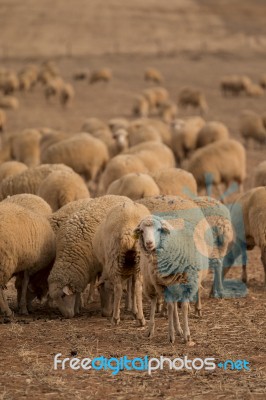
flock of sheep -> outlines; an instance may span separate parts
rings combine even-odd
[[[166,305],[169,324],[169,341],[174,342],[176,333],[191,343],[188,319],[190,301],[195,301],[195,313],[202,315],[201,284],[212,269],[214,277],[212,295],[216,297],[224,297],[224,276],[238,257],[242,256],[243,271],[242,280],[247,283],[246,259],[242,246],[249,250],[256,246],[260,247],[262,263],[266,274],[266,161],[259,164],[253,174],[253,189],[243,193],[243,184],[247,176],[245,147],[241,142],[232,138],[227,127],[221,121],[207,121],[202,117],[208,112],[208,104],[203,92],[194,88],[184,88],[179,93],[178,106],[183,108],[192,107],[202,115],[178,119],[178,107],[170,98],[168,91],[163,86],[151,86],[135,98],[132,120],[120,117],[106,121],[89,117],[82,125],[79,133],[64,132],[50,128],[27,129],[18,134],[10,134],[6,128],[6,115],[3,108],[16,108],[20,105],[14,95],[17,90],[30,90],[37,84],[42,84],[47,101],[54,96],[58,97],[63,107],[68,105],[74,94],[73,86],[62,79],[55,64],[48,62],[41,65],[28,65],[16,74],[7,70],[0,71],[0,125],[1,129],[0,168],[0,256],[0,310],[9,317],[13,314],[5,295],[5,286],[14,276],[19,314],[26,314],[31,311],[36,298],[58,308],[63,315],[70,318],[79,313],[80,307],[93,298],[97,289],[100,295],[102,316],[111,317],[114,325],[119,324],[121,304],[124,293],[127,310],[131,311],[140,325],[144,327],[143,294],[149,299],[151,305],[148,330],[148,337],[153,336],[155,328],[155,312],[163,312]],[[257,143],[266,147],[266,116],[245,109],[240,116],[239,131],[247,145]],[[259,87],[244,76],[222,77],[221,88],[224,94],[238,95],[245,91],[249,96],[266,88],[265,78]],[[73,76],[73,80],[87,80],[91,83],[111,81],[112,71],[104,68],[90,74],[80,71]],[[239,193],[234,204],[229,207],[222,203],[225,189],[229,189],[233,182],[238,184]],[[158,70],[149,67],[144,74],[144,79],[158,85],[163,85],[164,78]],[[178,304],[182,306],[183,329],[179,321]],[[220,201],[210,196],[220,194]]]

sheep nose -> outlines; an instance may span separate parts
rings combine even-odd
[[[151,241],[146,241],[146,247],[150,248],[153,247],[153,242]]]

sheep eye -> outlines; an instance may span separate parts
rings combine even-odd
[[[62,293],[64,294],[60,297],[63,298],[67,295],[64,293]]]

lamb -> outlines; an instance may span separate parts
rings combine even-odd
[[[251,144],[253,140],[256,141],[261,144],[265,144],[266,142],[266,129],[263,123],[263,119],[256,113],[252,111],[248,110],[244,110],[240,115],[240,119],[239,126],[240,134],[242,135],[246,142],[246,144]]]
[[[186,87],[181,90],[178,97],[178,103],[180,107],[185,108],[189,107],[190,106],[194,108],[199,108],[201,113],[202,114],[206,114],[208,111],[208,105],[205,96],[202,91],[194,88]]]
[[[210,197],[197,197],[192,200],[200,208],[208,223],[211,228],[213,239],[213,245],[209,253],[209,264],[214,270],[214,282],[211,294],[215,297],[224,297],[223,288],[223,260],[231,249],[233,243],[234,235],[232,226],[230,213],[227,207],[220,202]]]
[[[0,183],[6,178],[14,175],[19,174],[24,171],[28,168],[25,164],[17,161],[9,161],[2,163],[0,166]]]
[[[1,256],[0,279],[0,310],[9,316],[13,314],[4,297],[3,289],[13,275],[24,271],[24,277],[21,292],[19,308],[19,312],[27,314],[26,297],[29,275],[47,267],[52,263],[55,257],[55,241],[54,234],[46,217],[13,203],[1,203],[0,207],[1,223]]]
[[[197,138],[197,143],[196,147],[198,148],[203,147],[209,144],[219,140],[224,140],[229,138],[229,133],[228,129],[225,125],[220,122],[215,121],[212,121],[208,122],[202,127],[198,133]]]
[[[7,109],[12,109],[14,110],[18,108],[19,106],[19,102],[17,98],[13,96],[2,96],[4,97],[0,97],[0,108]]]
[[[195,179],[192,174],[184,170],[177,168],[166,168],[154,173],[151,175],[160,190],[160,194],[165,195],[175,195],[190,199],[197,195],[197,184]]]
[[[162,83],[164,79],[160,71],[154,68],[147,68],[145,71],[144,76],[144,80],[155,83],[160,84]]]
[[[223,193],[221,185],[224,183],[227,189],[232,182],[239,184],[239,190],[243,191],[243,182],[246,177],[246,156],[244,147],[240,142],[231,139],[229,140],[223,140],[215,142],[197,150],[192,156],[188,163],[187,170],[193,174],[197,182],[199,190],[206,188],[207,194],[209,194],[212,186],[216,187],[218,189],[220,196]]]
[[[128,202],[126,203],[121,203],[110,210],[96,231],[93,241],[93,246],[96,256],[103,267],[103,272],[99,284],[107,280],[113,285],[114,291],[114,302],[112,318],[112,323],[116,325],[120,323],[120,305],[123,291],[122,282],[132,277],[133,312],[142,327],[145,323],[142,307],[142,289],[139,265],[139,256],[136,247],[136,240],[134,234],[134,230],[141,220],[145,217],[150,214],[147,208],[142,205]]]
[[[103,68],[92,72],[91,75],[90,80],[90,84],[93,84],[101,81],[104,82],[109,82],[112,78],[112,72],[110,69],[106,68]]]
[[[108,188],[107,194],[119,195],[126,196],[133,200],[136,200],[145,197],[147,197],[161,194],[159,188],[152,178],[152,177],[147,174],[137,173],[131,173],[125,175],[119,179],[112,182]]]
[[[177,212],[176,216],[179,220],[180,226],[176,229],[167,221],[157,216],[149,216],[143,219],[135,230],[135,233],[139,240],[140,254],[140,264],[144,285],[144,291],[151,301],[150,323],[148,329],[148,337],[154,336],[155,320],[155,314],[157,298],[163,296],[167,300],[169,331],[169,341],[174,344],[175,336],[175,330],[180,336],[184,335],[185,342],[191,342],[190,331],[188,323],[188,316],[189,302],[194,300],[198,293],[200,284],[208,272],[208,248],[206,243],[200,232],[196,232],[195,225],[186,219],[184,215]],[[181,302],[184,322],[184,333],[182,330],[179,320],[177,308],[177,302]],[[208,229],[207,221],[203,218],[204,225]]]
[[[37,194],[47,202],[51,207],[53,212],[54,212],[68,203],[73,201],[90,197],[89,191],[83,179],[79,175],[74,172],[62,171],[54,171],[45,179],[41,182]]]
[[[60,142],[48,147],[45,152],[42,153],[41,160],[44,163],[52,163],[50,164],[63,163],[72,168],[77,173],[83,176],[87,180],[96,181],[98,176],[104,168],[109,158],[108,150],[105,144],[100,140],[86,133],[79,133],[68,139],[60,141]]]
[[[0,109],[0,132],[3,132],[5,130],[7,118],[6,117],[6,112],[5,114],[4,110]]]
[[[13,137],[12,144],[12,151],[13,155],[16,160],[25,164],[29,167],[34,167],[40,164],[40,146],[41,134],[38,130],[34,129],[27,129]]]
[[[262,186],[266,186],[266,161],[262,161],[255,169],[254,176],[254,180],[253,186],[255,187]],[[0,169],[1,171],[1,166]]]
[[[228,95],[237,96],[241,94],[246,92],[247,87],[251,85],[252,83],[249,77],[245,76],[231,75],[229,76],[224,76],[221,80],[220,87],[222,92],[225,96]]]
[[[129,202],[133,204],[131,200],[122,196],[114,196],[110,195],[94,199],[88,202],[87,207],[75,213],[63,223],[57,232],[56,239],[56,259],[53,267],[48,279],[49,289],[49,295],[56,303],[63,316],[72,318],[78,310],[80,293],[86,288],[87,284],[95,280],[98,275],[101,274],[103,267],[96,257],[93,245],[93,241],[96,230],[111,208],[121,203],[125,203]],[[108,288],[108,282],[105,284],[101,285],[100,291],[102,304],[102,314],[105,316],[110,316],[112,312],[112,304],[107,292]]]
[[[32,211],[38,214],[49,217],[52,213],[52,210],[48,203],[37,195],[29,194],[19,194],[17,195],[9,196],[1,202],[1,204],[8,203],[13,203]]]
[[[265,276],[264,283],[266,286],[266,239],[265,235],[266,229],[266,215],[265,211],[266,197],[266,187],[259,187],[252,189],[239,197],[232,206],[230,210],[232,223],[236,233],[235,245],[232,252],[228,254],[224,261],[225,276],[239,255],[242,257],[242,281],[247,284],[247,272],[246,268],[247,258],[244,249],[251,250],[256,246],[260,247],[261,255],[261,260],[264,268]]]
[[[177,163],[180,164],[188,157],[190,156],[192,152],[196,149],[197,145],[198,135],[199,131],[204,127],[205,123],[204,119],[200,117],[191,117],[185,120],[179,119],[175,121],[172,134],[172,138],[171,147],[175,155]]]
[[[69,83],[63,83],[63,84],[60,91],[60,102],[62,106],[63,107],[67,107],[73,99],[75,95],[75,92],[73,86]]]
[[[58,170],[73,171],[65,165],[61,164],[44,164],[33,168],[29,168],[22,172],[13,176],[10,176],[3,180],[0,185],[0,200],[2,200],[8,196],[11,196],[16,194],[25,193],[37,194],[40,185],[43,180],[52,172]]]

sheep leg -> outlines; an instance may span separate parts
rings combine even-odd
[[[138,309],[137,308],[136,290],[136,281],[135,276],[132,276],[131,279],[131,289],[132,307],[132,312],[135,318],[137,318]]]
[[[202,313],[201,308],[202,310],[201,299],[201,285],[199,285],[197,297],[197,300],[195,304],[195,311],[196,315],[199,315],[197,316],[202,317]]]
[[[190,331],[188,323],[188,318],[189,302],[187,301],[183,301],[182,304],[181,308],[182,308],[183,319],[184,327],[184,338],[185,342],[189,342],[191,338],[190,337]]]
[[[78,293],[77,291],[75,301],[74,311],[74,315],[78,314],[80,313],[81,303],[81,293]]]
[[[264,283],[266,288],[266,246],[264,247],[262,247],[261,252],[261,259],[264,269]]]
[[[125,310],[128,311],[132,311],[132,277],[130,277],[127,282],[127,293],[126,297]]]
[[[120,307],[122,296],[123,290],[121,281],[116,281],[114,284],[114,302],[113,311],[112,324],[114,325],[118,325],[120,321]]]
[[[151,298],[151,304],[150,315],[150,319],[148,328],[147,337],[153,338],[152,337],[154,336],[155,322],[155,313],[156,311],[157,297],[155,296]]]
[[[176,332],[179,336],[183,336],[183,330],[182,330],[179,318],[178,311],[178,307],[176,301],[174,304],[174,327]]]
[[[242,267],[242,282],[246,284],[247,284],[247,271],[246,264],[243,264]]]
[[[145,326],[145,320],[143,312],[142,293],[142,283],[140,277],[141,276],[137,276],[135,280],[135,296],[137,308],[137,319],[140,325],[141,326]]]
[[[19,304],[19,314],[28,315],[27,304],[27,292],[29,280],[29,272],[26,270],[25,269],[22,283],[21,292],[21,296]]]
[[[88,299],[88,303],[90,303],[94,301],[95,290],[96,284],[96,278],[91,282],[90,282],[89,286]]]
[[[214,280],[212,288],[210,295],[211,296],[215,298],[223,298],[224,295],[223,290],[224,292],[223,285],[223,265],[221,260],[219,259],[214,260],[212,263],[214,270]]]
[[[175,339],[174,321],[174,302],[168,302],[167,306],[168,312],[168,335],[170,343],[174,343]]]
[[[157,301],[156,312],[158,313],[162,313],[163,309],[164,301],[163,297],[159,296],[161,297],[158,297]]]
[[[9,308],[7,300],[4,294],[4,290],[0,285],[0,309],[4,314],[5,315],[9,317],[13,314],[10,308]]]

